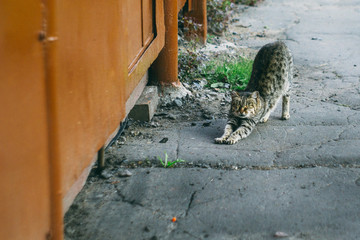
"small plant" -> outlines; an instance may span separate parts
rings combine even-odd
[[[168,161],[168,155],[165,151],[165,157],[164,162],[161,157],[158,157],[159,160],[161,164],[164,168],[168,168],[174,166],[174,164],[182,162],[186,162],[184,161],[186,160],[178,159],[174,161]]]
[[[219,35],[227,29],[228,23],[228,16],[227,11],[230,9],[231,5],[231,1],[227,0],[211,0],[207,1],[207,13],[208,31],[213,34]]]
[[[207,43],[213,44],[216,43],[215,38],[216,40],[216,36],[212,34],[207,34]]]
[[[234,0],[233,2],[237,4],[242,4],[251,6],[255,6],[256,3],[262,1],[260,0]]]
[[[208,86],[217,83],[226,83],[230,84],[230,88],[236,90],[243,90],[246,86],[250,79],[252,70],[253,61],[243,58],[238,59],[240,60],[232,61],[228,61],[220,62],[212,61],[206,64],[202,71],[202,75],[206,78],[208,82]]]
[[[178,57],[178,78],[179,78],[181,82],[190,82],[195,78],[201,77],[198,67],[201,64],[202,60],[202,55],[196,52],[196,47],[195,43],[190,42],[186,49],[184,50],[179,50]]]

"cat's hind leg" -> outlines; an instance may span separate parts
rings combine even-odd
[[[290,106],[290,95],[288,94],[284,94],[282,98],[282,119],[285,120],[289,119],[290,117],[290,112],[289,114]]]
[[[222,144],[220,143],[225,143],[228,137],[232,134],[233,130],[233,126],[230,124],[226,124],[225,128],[224,133],[221,137],[213,139],[215,140],[215,143]]]

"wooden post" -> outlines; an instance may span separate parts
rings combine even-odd
[[[181,85],[178,79],[178,22],[177,18],[178,16],[177,5],[177,1],[173,0],[164,0],[165,22],[165,45],[158,57],[155,61],[152,66],[151,77],[155,79],[163,86],[173,86],[177,87]]]
[[[195,38],[199,39],[200,43],[205,44],[206,44],[207,32],[207,15],[206,4],[206,0],[193,0],[188,2],[189,5],[188,12],[185,13],[185,16],[189,19],[190,19],[196,24],[200,24],[201,26],[200,28],[195,31],[194,30],[193,31],[191,25],[187,27],[191,30],[187,33],[186,34],[187,38],[191,39]],[[185,24],[187,23],[186,21]]]
[[[105,166],[105,146],[102,146],[100,150],[99,150],[97,155],[98,167],[98,171],[100,174],[103,169],[104,171]]]

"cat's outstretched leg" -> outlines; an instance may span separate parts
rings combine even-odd
[[[221,144],[219,143],[225,143],[228,137],[232,134],[233,130],[233,128],[231,124],[226,124],[225,128],[224,133],[221,137],[217,138],[215,138],[215,143]]]
[[[225,143],[228,144],[234,144],[240,140],[250,135],[250,134],[253,130],[256,124],[256,122],[252,120],[248,119],[246,120],[245,120],[241,123],[240,127],[233,132],[231,134],[226,140]]]
[[[289,94],[285,94],[284,96],[283,94],[282,101],[282,119],[285,120],[289,119],[290,117],[289,108],[290,110],[290,96]]]

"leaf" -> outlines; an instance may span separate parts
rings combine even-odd
[[[165,165],[161,158],[162,157],[158,157],[158,158],[161,163],[164,168],[165,166]]]
[[[168,166],[169,167],[170,167],[175,164],[181,162],[185,162],[185,160],[178,159],[174,161],[169,163]]]
[[[216,82],[218,83],[214,83],[210,85],[211,88],[215,88],[224,87],[225,84],[221,82]]]
[[[168,155],[165,151],[165,165],[164,163],[165,169],[167,167],[168,159]]]

